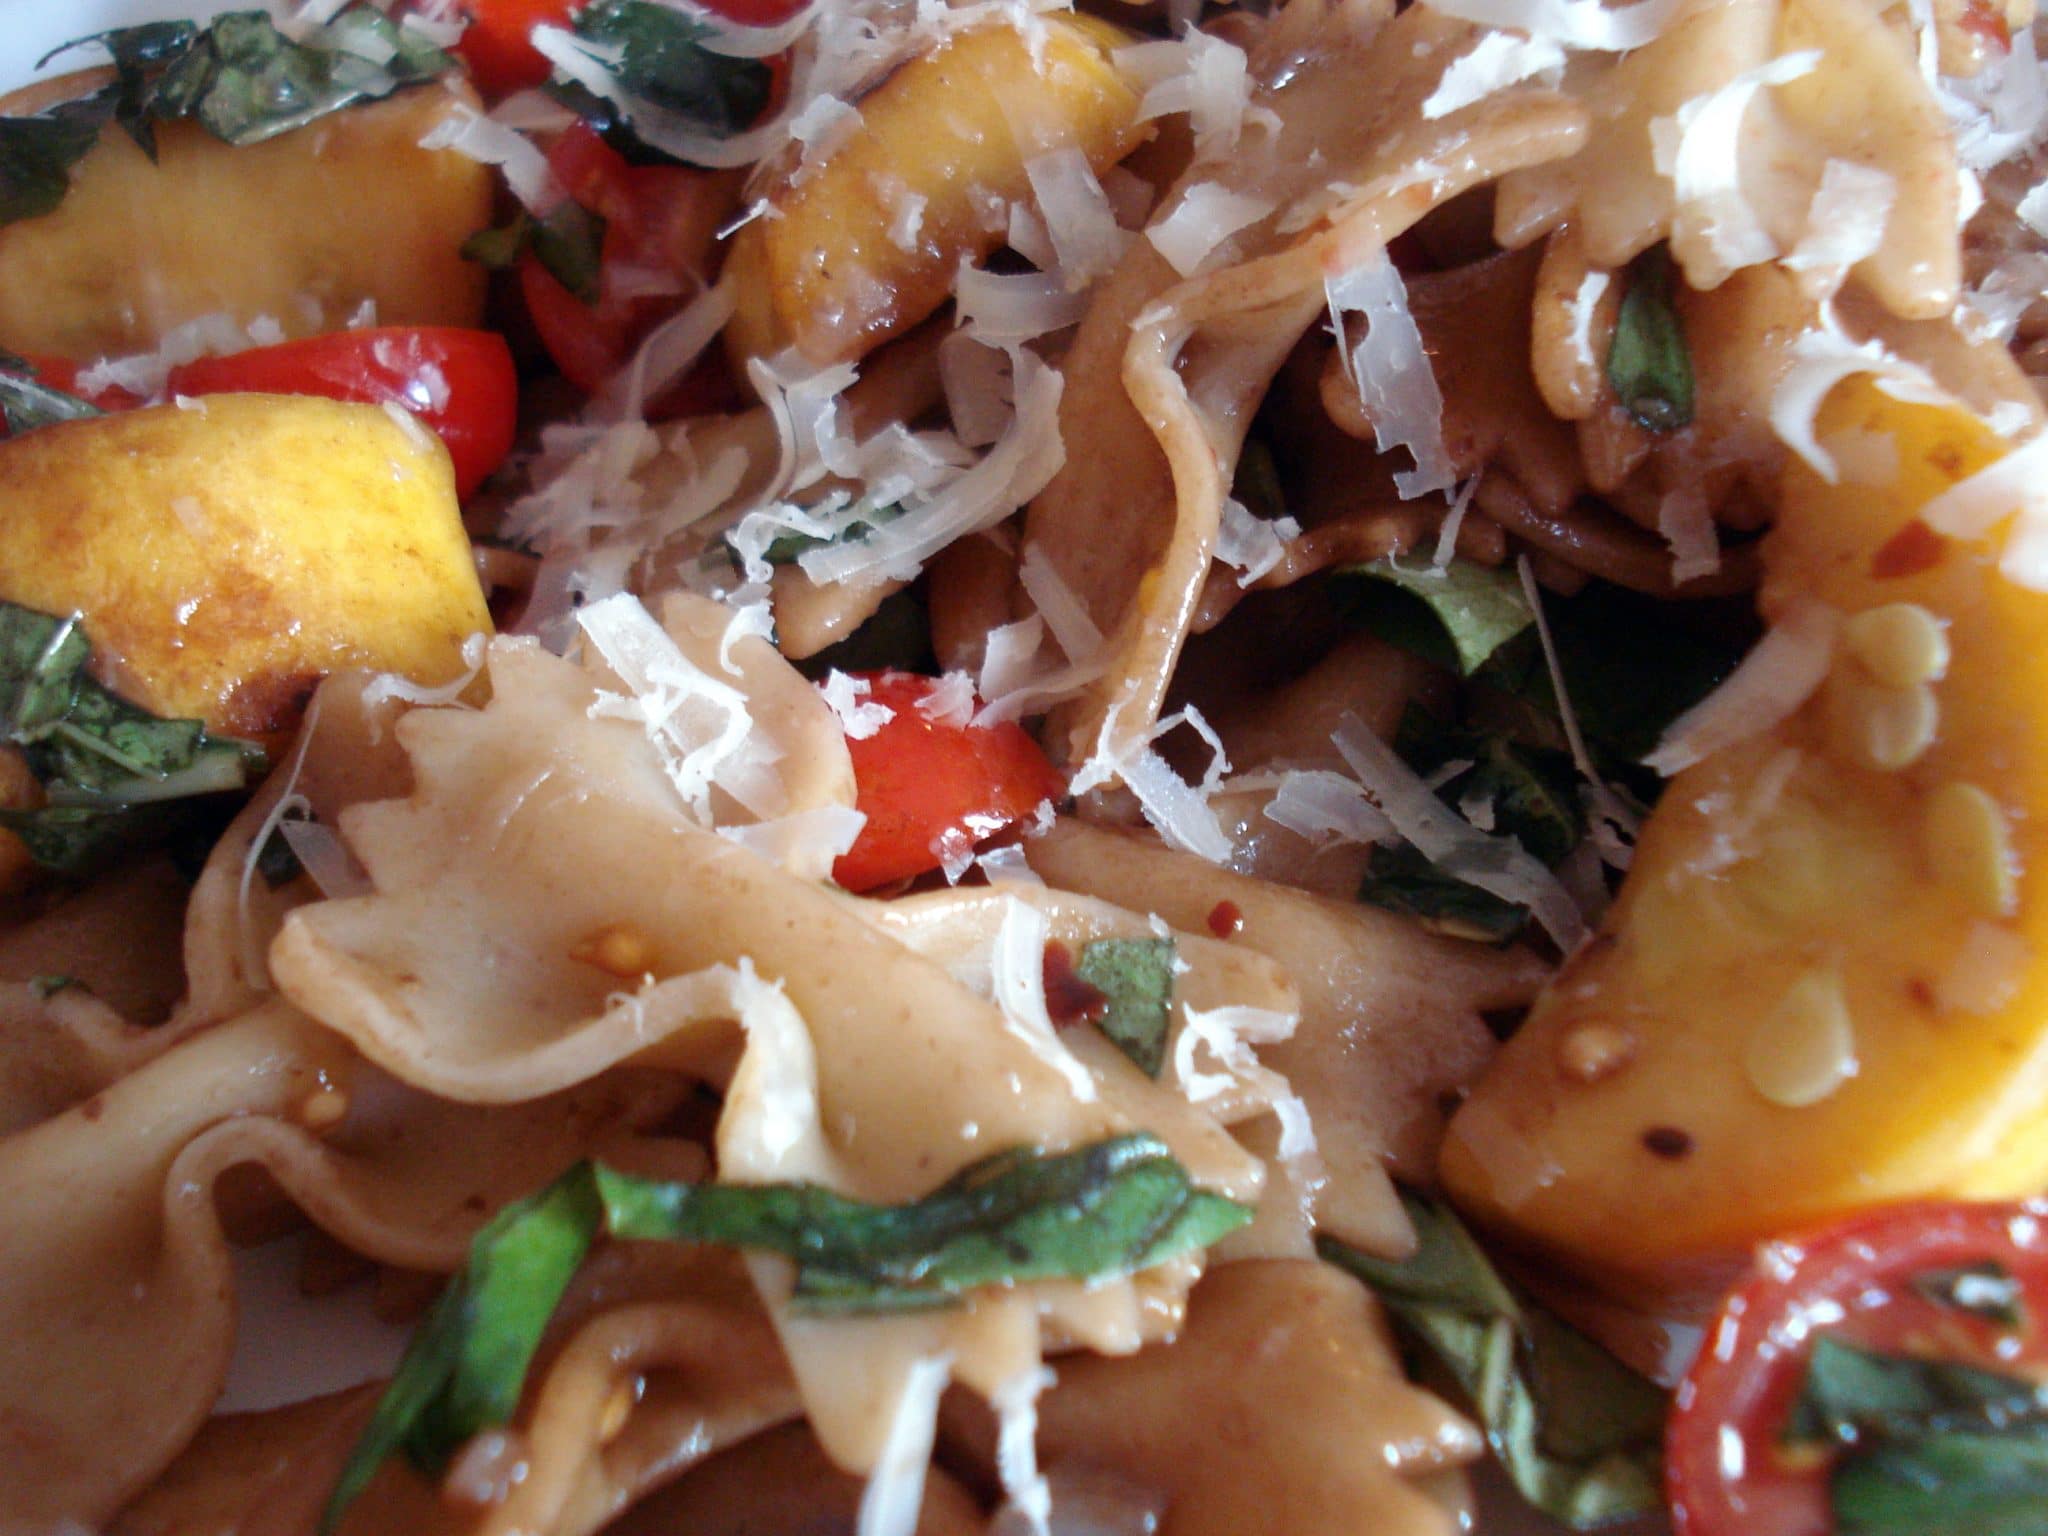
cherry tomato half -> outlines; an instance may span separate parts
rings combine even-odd
[[[917,705],[930,697],[937,680],[905,671],[858,673],[871,687],[862,702],[885,705],[894,715],[870,737],[848,740],[857,786],[857,807],[868,818],[854,846],[835,863],[834,878],[849,890],[864,891],[939,867],[941,838],[962,832],[975,843],[1031,814],[1041,802],[1063,795],[1064,783],[1035,741],[1018,724],[964,725],[932,721]]]
[[[34,354],[23,359],[36,381],[62,393],[81,398],[105,412],[130,409],[143,403],[142,397],[119,385],[111,385],[96,391],[82,391],[78,383],[80,367],[71,360],[46,354]]]
[[[504,458],[514,440],[519,388],[511,352],[502,337],[490,332],[452,327],[378,327],[320,335],[223,356],[198,359],[171,370],[166,387],[175,395],[250,392],[317,395],[343,400],[400,404],[443,439],[453,461],[458,495],[466,498]]]
[[[532,45],[531,34],[536,25],[566,26],[582,0],[464,0],[462,7],[469,24],[455,47],[481,93],[495,99],[546,82],[553,67]]]
[[[1765,1244],[1750,1275],[1725,1301],[1676,1397],[1666,1442],[1667,1489],[1676,1536],[1830,1536],[1837,1528],[1829,1497],[1830,1461],[1807,1447],[1786,1448],[1782,1434],[1800,1396],[1815,1341],[1823,1333],[1867,1350],[1949,1359],[1995,1371],[2048,1358],[2039,1320],[2048,1316],[2048,1201],[2014,1205],[1925,1202],[1880,1208],[1818,1231]],[[1990,1263],[2012,1276],[2034,1319],[2020,1335],[1959,1313],[1915,1288],[1915,1278]]]

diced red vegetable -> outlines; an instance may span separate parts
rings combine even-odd
[[[103,411],[114,411],[130,409],[143,403],[143,398],[120,386],[116,385],[89,392],[81,390],[78,383],[79,366],[70,360],[44,354],[34,354],[23,359],[31,368],[37,381],[55,390],[81,398]]]
[[[501,462],[514,441],[519,388],[511,353],[503,338],[492,332],[451,327],[382,327],[330,333],[219,357],[202,358],[172,369],[167,386],[172,393],[190,395],[249,392],[317,395],[342,400],[400,404],[444,440],[453,462],[458,494],[466,498]]]
[[[544,24],[566,27],[581,0],[464,0],[463,8],[470,22],[454,50],[464,61],[480,91],[493,99],[544,83],[551,73],[551,65],[531,44],[533,27]]]
[[[1064,794],[1063,780],[1028,733],[1014,723],[980,726],[933,722],[916,706],[931,695],[936,680],[912,673],[885,671],[859,674],[871,687],[864,701],[888,707],[894,716],[869,738],[848,740],[857,786],[857,806],[868,818],[859,838],[834,867],[834,878],[849,890],[865,891],[939,867],[941,839],[959,833],[976,843],[1031,814],[1043,802]]]

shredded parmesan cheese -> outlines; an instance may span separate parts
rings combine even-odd
[[[1394,475],[1398,494],[1407,499],[1451,489],[1457,479],[1442,437],[1443,399],[1409,306],[1405,285],[1384,250],[1340,277],[1326,280],[1327,301],[1340,346],[1345,340],[1344,314],[1356,313],[1365,318],[1365,332],[1347,352],[1347,363],[1381,452],[1404,446],[1415,459],[1416,468]]]
[[[1786,719],[1819,688],[1830,666],[1841,615],[1834,609],[1817,601],[1799,600],[1775,623],[1735,670],[1713,693],[1671,723],[1655,751],[1644,758],[1644,764],[1667,778],[1716,752],[1764,734]]]

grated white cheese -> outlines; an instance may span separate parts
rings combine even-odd
[[[1568,345],[1577,367],[1595,374],[1601,370],[1592,344],[1591,329],[1599,303],[1610,286],[1611,278],[1607,271],[1590,271],[1583,276],[1569,304],[1570,329],[1568,335]]]
[[[1259,1095],[1271,1108],[1280,1122],[1279,1156],[1289,1161],[1313,1154],[1317,1142],[1307,1109],[1283,1076],[1259,1063],[1250,1046],[1283,1042],[1293,1036],[1299,1015],[1241,1005],[1226,1005],[1204,1011],[1182,1003],[1183,1025],[1174,1038],[1172,1056],[1176,1081],[1190,1103],[1202,1103],[1241,1086]],[[1196,1049],[1206,1050],[1223,1070],[1213,1072],[1200,1070]]]
[[[1856,343],[1841,331],[1830,308],[1821,308],[1821,327],[1801,335],[1791,347],[1792,365],[1782,376],[1772,394],[1769,417],[1776,435],[1829,484],[1836,484],[1839,473],[1832,457],[1814,437],[1818,410],[1836,384],[1855,373],[1870,373],[1889,383],[1888,391],[1900,398],[1941,400],[1945,397],[1924,370],[1895,356],[1874,340]]]
[[[367,873],[341,842],[333,828],[302,816],[292,816],[280,819],[277,829],[306,873],[328,900],[343,899],[367,894],[374,888]],[[296,797],[304,807],[304,797]]]
[[[1332,739],[1339,752],[1401,837],[1445,873],[1509,902],[1524,906],[1567,955],[1583,940],[1587,932],[1583,916],[1558,878],[1514,839],[1479,832],[1442,801],[1391,748],[1353,714],[1347,714]]]
[[[1740,147],[1743,121],[1759,90],[1810,74],[1821,57],[1820,50],[1806,50],[1773,59],[1736,77],[1724,86],[1682,103],[1673,117],[1653,119],[1649,128],[1656,171],[1672,180],[1679,220],[1695,225],[1721,272],[1765,262],[1777,254],[1777,247],[1742,188]]]
[[[1644,764],[1667,778],[1715,753],[1761,735],[1784,721],[1821,686],[1831,663],[1841,614],[1828,605],[1801,598],[1779,618],[1721,686],[1670,724],[1656,749],[1643,759]]]
[[[1073,776],[1069,792],[1077,794],[1118,779],[1134,794],[1146,819],[1169,846],[1220,864],[1228,862],[1236,848],[1208,802],[1230,769],[1219,738],[1193,706],[1159,721],[1147,735],[1118,755],[1112,748],[1125,702],[1107,712],[1094,750]],[[1211,762],[1199,787],[1185,782],[1153,747],[1153,743],[1184,723],[1196,731],[1211,748]]]
[[[1252,88],[1247,57],[1239,45],[1192,27],[1178,39],[1144,43],[1118,49],[1111,55],[1115,67],[1143,89],[1136,120],[1141,122],[1185,112],[1195,137],[1196,162],[1213,160],[1236,150],[1247,122],[1278,129],[1278,119],[1267,109],[1252,107]]]
[[[868,1478],[859,1507],[856,1536],[913,1536],[919,1521],[926,1477],[936,1432],[939,1401],[952,1375],[950,1354],[917,1358],[908,1368],[879,1457]]]
[[[1069,661],[1079,662],[1094,660],[1102,649],[1103,635],[1084,605],[1047,554],[1042,543],[1027,544],[1018,566],[1018,580]]]
[[[538,214],[550,211],[565,194],[545,155],[529,137],[504,123],[459,101],[448,115],[440,120],[417,143],[425,150],[450,150],[483,164],[501,168],[510,191],[525,209]]]
[[[1275,792],[1262,811],[1265,818],[1316,844],[1347,842],[1369,845],[1398,837],[1391,822],[1371,800],[1357,781],[1330,769],[1293,769],[1283,772]]]
[[[723,280],[698,295],[649,333],[636,349],[633,357],[605,385],[586,413],[591,420],[631,421],[644,418],[647,404],[688,373],[730,319],[735,307],[735,290]]]
[[[1045,1065],[1064,1078],[1076,1100],[1092,1104],[1099,1096],[1093,1073],[1060,1041],[1048,1010],[1044,987],[1044,964],[1049,925],[1044,913],[1022,901],[1007,897],[992,948],[990,966],[992,996],[1010,1031]]]
[[[1644,0],[1611,8],[1598,0],[1426,0],[1431,9],[1485,26],[1514,30],[1573,49],[1606,52],[1624,52],[1640,48],[1657,38],[1680,9],[1681,0]]]
[[[245,326],[227,312],[213,312],[171,328],[152,352],[101,360],[79,371],[78,389],[87,396],[107,388],[122,388],[149,399],[163,394],[171,369],[205,356],[229,355],[258,347],[276,345],[286,339],[282,326],[273,316],[258,316]]]
[[[895,710],[878,702],[863,702],[873,691],[869,679],[853,677],[835,668],[818,687],[819,693],[838,719],[845,735],[852,740],[870,739],[895,717]]]
[[[1246,588],[1277,567],[1285,557],[1287,544],[1301,535],[1301,527],[1294,518],[1287,516],[1271,521],[1259,518],[1235,498],[1225,498],[1214,553],[1216,559],[1238,571],[1237,586]]]
[[[1040,1395],[1055,1383],[1055,1374],[1041,1364],[1012,1376],[997,1386],[988,1399],[998,1418],[997,1462],[999,1477],[1010,1508],[1019,1515],[1033,1536],[1048,1536],[1051,1507],[1051,1490],[1037,1462],[1035,1441],[1038,1421],[1037,1404]]]
[[[2048,590],[2048,477],[2048,433],[2036,437],[1932,498],[1921,510],[1920,519],[1936,531],[1957,538],[1982,539],[2007,518],[2012,518],[2000,559],[2000,571],[2012,583],[2035,590]]]
[[[1037,338],[1078,324],[1087,309],[1087,294],[1071,291],[1059,272],[996,275],[980,269],[963,259],[958,270],[954,289],[956,319],[974,339],[991,346],[1004,346]]]
[[[820,873],[852,848],[867,820],[865,814],[851,807],[828,805],[756,822],[716,827],[718,835],[785,869],[808,876]]]
[[[1170,213],[1149,225],[1144,235],[1182,278],[1196,274],[1231,236],[1253,225],[1274,211],[1274,199],[1235,192],[1212,180],[1187,187]]]
[[[1441,573],[1447,569],[1456,554],[1458,535],[1484,474],[1483,468],[1460,485],[1449,499],[1449,508],[1439,530],[1431,562],[1434,569]]]
[[[1703,490],[1696,484],[1685,484],[1664,494],[1658,502],[1657,527],[1672,553],[1671,579],[1676,585],[1718,572],[1721,562],[1719,541],[1712,513]]]
[[[942,338],[938,347],[938,365],[941,385],[954,434],[963,445],[982,448],[998,440],[1011,417],[1009,356],[998,346],[989,345],[967,331],[952,331]]]
[[[926,693],[916,701],[915,708],[922,717],[933,724],[964,728],[973,719],[976,703],[974,680],[962,671],[948,671],[934,681]]]
[[[1821,293],[1833,294],[1850,268],[1878,250],[1897,191],[1895,179],[1882,171],[1850,161],[1830,159],[1809,205],[1805,230],[1794,249],[1783,258],[1783,266],[1798,272],[1818,272],[1828,277]]]
[[[1341,347],[1346,340],[1345,314],[1358,313],[1366,321],[1363,335],[1347,352],[1348,369],[1374,430],[1376,445],[1382,453],[1403,446],[1414,457],[1416,469],[1395,474],[1397,492],[1406,499],[1451,489],[1457,478],[1442,437],[1442,396],[1409,306],[1405,285],[1384,249],[1342,276],[1325,280],[1326,295],[1334,329]]]
[[[1034,156],[1025,163],[1025,171],[1047,230],[1065,287],[1070,291],[1082,290],[1118,262],[1130,238],[1118,224],[1106,193],[1081,149],[1069,146]]]
[[[414,706],[445,706],[457,703],[479,674],[486,658],[488,636],[478,631],[465,638],[460,653],[464,666],[463,672],[443,685],[429,686],[416,683],[396,672],[381,672],[365,686],[360,701],[367,710],[394,699]]]
[[[1483,34],[1476,45],[1447,66],[1435,91],[1423,102],[1422,115],[1427,120],[1437,120],[1522,81],[1540,78],[1545,84],[1556,85],[1566,62],[1563,47],[1546,37],[1521,37],[1499,31]]]

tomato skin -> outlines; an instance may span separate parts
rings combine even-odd
[[[29,364],[37,381],[63,393],[84,399],[99,409],[108,412],[130,409],[143,403],[142,397],[118,385],[110,385],[94,392],[82,392],[78,384],[79,366],[69,359],[47,354],[32,354],[22,360]]]
[[[544,24],[566,27],[582,0],[466,0],[462,7],[470,22],[453,49],[465,63],[480,92],[493,99],[545,83],[553,66],[530,43],[533,27]]]
[[[585,123],[568,128],[550,149],[549,164],[569,199],[605,220],[596,303],[580,301],[530,251],[521,257],[517,271],[522,298],[540,340],[561,373],[587,395],[596,395],[630,359],[645,336],[713,276],[715,234],[738,180],[732,175],[669,165],[633,166]],[[656,419],[738,405],[738,396],[714,349],[697,368],[650,404],[646,413]],[[647,292],[648,278],[665,279],[670,292]]]
[[[1922,1202],[1877,1208],[1829,1227],[1763,1245],[1750,1275],[1726,1298],[1677,1394],[1666,1437],[1666,1488],[1675,1536],[1833,1536],[1826,1461],[1790,1464],[1777,1452],[1778,1437],[1802,1389],[1811,1342],[1823,1330],[1870,1348],[1896,1351],[1904,1340],[1934,1337],[1955,1353],[1990,1367],[2011,1364],[1996,1351],[1996,1330],[1918,1294],[1909,1283],[1916,1275],[1995,1260],[2017,1279],[2034,1316],[2048,1306],[2048,1201],[2014,1204]],[[2038,1331],[2029,1331],[2026,1356],[2039,1360],[2048,1350]]]
[[[936,680],[913,673],[886,671],[854,674],[871,685],[862,702],[885,705],[894,717],[868,738],[847,740],[857,784],[857,807],[868,818],[853,847],[835,863],[834,879],[850,890],[862,892],[939,867],[938,839],[950,832],[966,832],[975,842],[1031,814],[1043,802],[1063,795],[1064,781],[1029,734],[1013,722],[982,726],[932,722],[916,706],[931,694]]]
[[[400,404],[444,440],[453,462],[458,495],[466,499],[505,457],[514,439],[518,401],[517,375],[508,344],[496,333],[452,327],[380,327],[325,334],[218,357],[201,358],[172,369],[166,385],[170,393],[189,395],[247,392],[318,395],[341,400]]]

